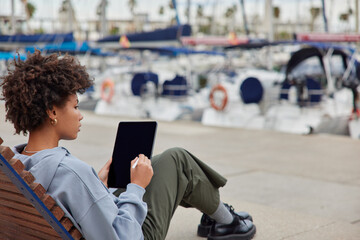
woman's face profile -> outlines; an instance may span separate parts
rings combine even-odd
[[[77,135],[80,130],[81,124],[80,122],[83,118],[78,107],[78,99],[76,94],[73,94],[68,97],[64,106],[60,107],[58,107],[54,106],[54,110],[56,114],[56,118],[57,122],[55,126],[54,126],[59,137],[59,139],[70,140],[76,139]]]

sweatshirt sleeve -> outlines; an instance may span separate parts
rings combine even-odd
[[[129,239],[136,240],[144,239],[142,231],[142,223],[144,222],[147,212],[147,205],[142,200],[145,190],[137,185],[133,184],[129,184],[126,191],[121,194],[118,198],[111,194],[104,197],[95,202],[79,222],[83,232],[84,237],[89,240],[96,239],[109,239],[107,240],[118,239],[123,240]]]

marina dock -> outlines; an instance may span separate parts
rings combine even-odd
[[[225,176],[229,181],[221,191],[221,199],[239,211],[249,211],[252,215],[257,229],[256,240],[360,240],[360,141],[354,140],[347,136],[327,135],[299,135],[260,130],[248,130],[237,128],[207,127],[199,122],[184,121],[166,122],[159,121],[154,153],[159,153],[171,147],[184,147]],[[83,111],[82,127],[77,140],[61,142],[71,153],[92,166],[98,171],[111,156],[118,122],[129,118],[97,115],[89,111]],[[203,239],[196,236],[196,231],[202,214],[195,209],[186,209],[179,207],[176,211],[166,240],[194,240]],[[27,137],[15,135],[11,123],[5,121],[4,103],[0,101],[0,135],[4,140],[3,145],[11,146],[26,142]]]

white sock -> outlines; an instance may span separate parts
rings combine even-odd
[[[223,202],[220,201],[219,205],[216,211],[211,215],[208,215],[218,223],[226,224],[230,224],[233,220],[233,217],[229,210],[227,209],[223,203]]]

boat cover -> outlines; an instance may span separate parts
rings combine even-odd
[[[183,25],[179,25],[173,26],[163,29],[158,29],[153,31],[134,33],[126,34],[126,36],[129,42],[133,42],[154,41],[162,41],[177,40],[181,38],[179,37],[186,36],[190,36],[191,34],[191,26],[187,24]],[[121,37],[121,35],[117,35],[113,36],[108,36],[97,41],[98,43],[111,42],[119,42]]]
[[[46,45],[41,47],[37,46],[29,46],[24,49],[28,52],[34,53],[35,49],[39,49],[41,51],[45,51],[48,53],[53,53],[53,52],[57,53],[59,52],[73,54],[83,54],[90,53],[91,55],[102,56],[112,56],[116,54],[114,53],[106,52],[102,52],[100,48],[94,48],[90,46],[89,46],[88,42],[84,41],[85,42],[66,42],[58,44],[48,44]]]
[[[53,34],[33,34],[29,35],[25,34],[5,35],[0,35],[0,42],[13,43],[42,43],[63,42],[70,42],[75,40],[72,31],[71,33]]]
[[[150,72],[143,72],[139,73],[136,73],[133,77],[132,81],[131,82],[131,87],[132,93],[136,96],[140,96],[147,91],[146,87],[146,83],[149,82],[153,82],[155,85],[157,89],[158,85],[158,75],[154,73]]]
[[[240,95],[242,99],[245,104],[254,103],[259,103],[261,100],[262,99],[264,90],[262,85],[260,81],[257,78],[253,77],[249,77],[244,80],[240,86]]]
[[[172,97],[176,97],[187,96],[188,90],[187,82],[185,77],[178,75],[176,75],[174,79],[170,80],[166,80],[163,84],[163,90],[162,95],[165,96]]]

